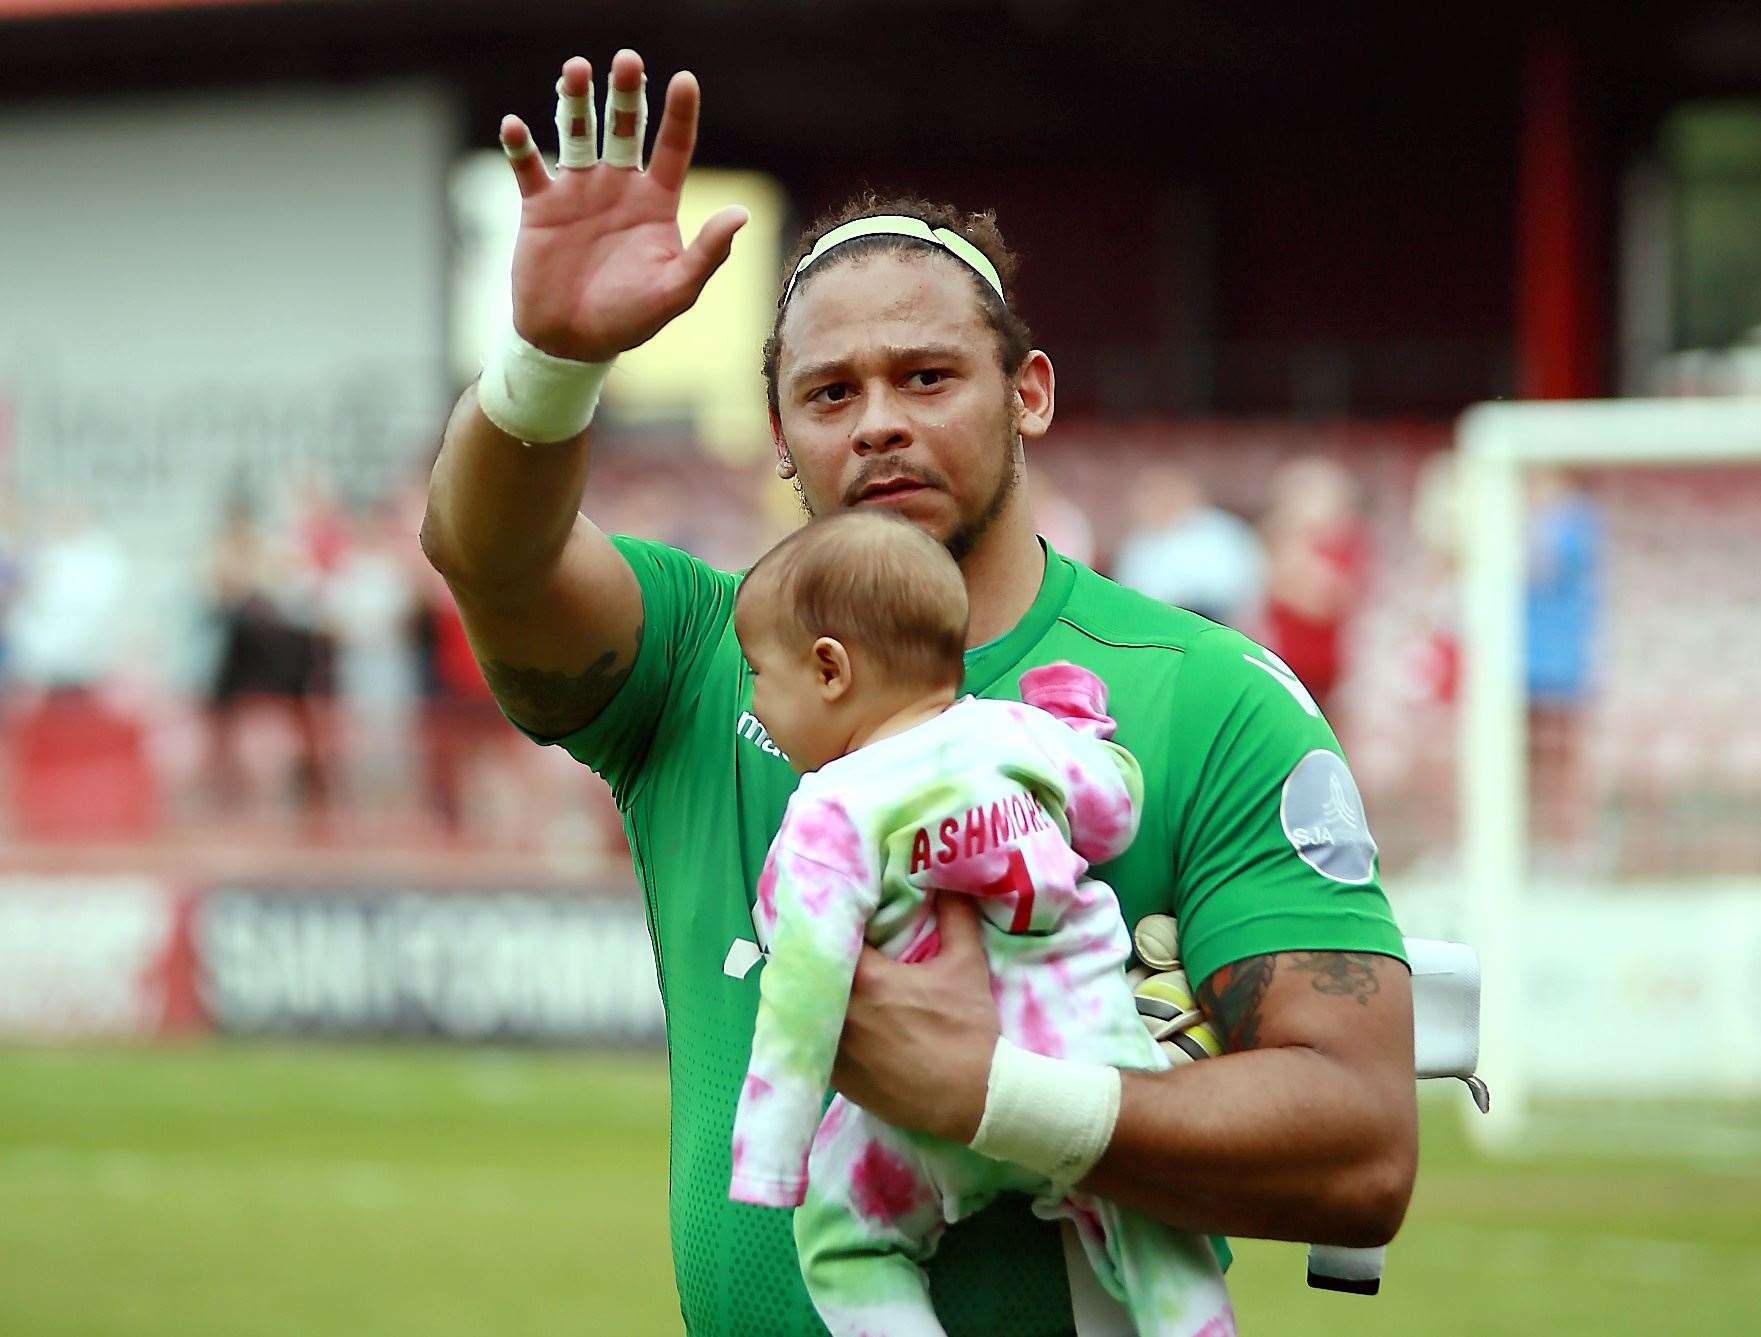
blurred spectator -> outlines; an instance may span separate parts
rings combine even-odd
[[[484,754],[506,755],[510,740],[518,741],[498,707],[471,650],[462,620],[444,582],[430,570],[421,590],[418,644],[421,655],[421,684],[426,701],[423,730],[427,795],[433,811],[448,835],[458,836],[466,832],[468,819],[468,781],[474,765]]]
[[[1261,599],[1266,576],[1265,554],[1251,526],[1233,514],[1212,504],[1195,476],[1172,464],[1153,464],[1136,481],[1133,505],[1135,528],[1120,547],[1115,566],[1115,579],[1162,602],[1190,610],[1221,623],[1240,626],[1253,612]]]
[[[128,557],[114,537],[83,514],[69,510],[60,516],[49,535],[24,564],[20,594],[9,619],[14,681],[41,689],[12,722],[7,757],[15,833],[26,839],[94,839],[145,834],[157,816],[157,795],[140,721],[108,705],[103,694],[119,668],[117,627],[123,622],[129,595]]]
[[[1043,469],[1030,467],[1027,480],[1033,505],[1036,528],[1055,551],[1083,564],[1093,566],[1096,556],[1095,533],[1088,516],[1079,503],[1065,490],[1060,487],[1054,477]]]
[[[15,513],[9,496],[0,491],[0,683],[6,682],[12,675],[12,613],[14,602],[20,591],[22,572],[19,562],[20,545]]]
[[[415,526],[395,497],[367,510],[354,536],[338,545],[324,589],[325,619],[335,639],[335,684],[339,710],[337,741],[348,773],[351,811],[378,810],[408,791],[414,771],[411,748],[417,731],[421,676],[415,634],[421,599],[411,535]]]
[[[312,472],[303,479],[298,489],[292,527],[294,554],[303,570],[319,581],[331,576],[349,553],[351,541],[351,525],[346,509],[340,504],[331,481],[322,473]]]
[[[1590,665],[1600,599],[1602,539],[1599,510],[1576,478],[1563,470],[1535,470],[1529,479],[1529,535],[1525,622],[1525,675],[1528,698],[1531,793],[1542,830],[1557,843],[1568,844],[1574,836],[1583,803],[1580,746],[1584,709],[1593,688]]]
[[[1423,700],[1445,705],[1453,704],[1459,694],[1461,673],[1459,593],[1460,526],[1460,490],[1455,453],[1450,451],[1436,451],[1421,466],[1416,480],[1411,515],[1412,532],[1418,546],[1423,620],[1410,659],[1416,696]]]
[[[246,712],[272,711],[290,726],[295,742],[297,799],[309,814],[321,811],[329,790],[319,697],[327,690],[328,646],[313,624],[312,591],[307,571],[297,557],[265,536],[246,502],[234,500],[215,545],[210,570],[215,617],[220,621],[222,649],[211,696],[209,779],[221,807],[231,807],[247,786],[237,737]]]
[[[1529,557],[1526,603],[1526,682],[1533,707],[1576,709],[1589,692],[1589,664],[1597,614],[1601,558],[1601,522],[1596,506],[1577,480],[1562,470],[1536,470],[1530,482]]]
[[[1344,635],[1361,599],[1369,562],[1368,540],[1351,476],[1341,464],[1321,456],[1303,456],[1283,462],[1271,476],[1269,505],[1261,523],[1268,556],[1268,580],[1262,636],[1265,644],[1294,671],[1325,712],[1344,672]]]
[[[11,610],[8,631],[13,675],[22,682],[51,690],[88,690],[101,686],[117,668],[118,628],[128,600],[128,561],[118,541],[88,517],[71,510],[62,512],[49,535],[24,564],[18,598]]]

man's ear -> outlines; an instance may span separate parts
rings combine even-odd
[[[853,687],[853,675],[851,657],[841,642],[833,637],[820,636],[812,646],[812,661],[822,699],[828,703],[841,699]]]
[[[769,413],[769,420],[776,458],[775,467],[778,477],[786,481],[794,479],[796,475],[796,467],[782,433],[779,416],[772,409]]]
[[[1015,378],[1015,392],[1020,408],[1019,433],[1026,440],[1036,440],[1044,436],[1052,423],[1055,407],[1055,375],[1049,356],[1040,350],[1031,350]]]

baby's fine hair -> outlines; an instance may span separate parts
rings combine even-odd
[[[814,520],[775,546],[752,567],[740,589],[738,616],[749,627],[756,611],[750,601],[761,598],[772,606],[773,625],[782,635],[798,634],[808,643],[824,635],[868,653],[889,672],[926,687],[959,686],[964,676],[963,658],[969,617],[968,597],[960,570],[944,547],[906,519],[874,512],[845,512]]]

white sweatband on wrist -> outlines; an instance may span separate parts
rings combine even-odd
[[[593,84],[591,78],[584,94],[578,96],[567,94],[563,80],[559,79],[556,86],[557,102],[555,117],[558,133],[559,150],[558,163],[560,168],[583,169],[594,166],[598,159],[598,136]]]
[[[1016,1164],[1045,1176],[1058,1189],[1067,1189],[1087,1176],[1111,1140],[1120,1110],[1121,1080],[1118,1070],[1106,1065],[1045,1057],[1020,1048],[1001,1035],[993,1052],[983,1118],[969,1145],[983,1156]]]
[[[611,362],[589,363],[555,357],[537,348],[521,337],[510,322],[491,350],[478,383],[478,401],[486,417],[505,433],[531,445],[565,441],[581,433],[592,420]]]

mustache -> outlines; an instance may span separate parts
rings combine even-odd
[[[863,491],[875,485],[906,481],[922,486],[946,490],[946,480],[933,470],[921,469],[892,460],[878,459],[866,464],[842,495],[842,504],[847,507],[854,505]]]

